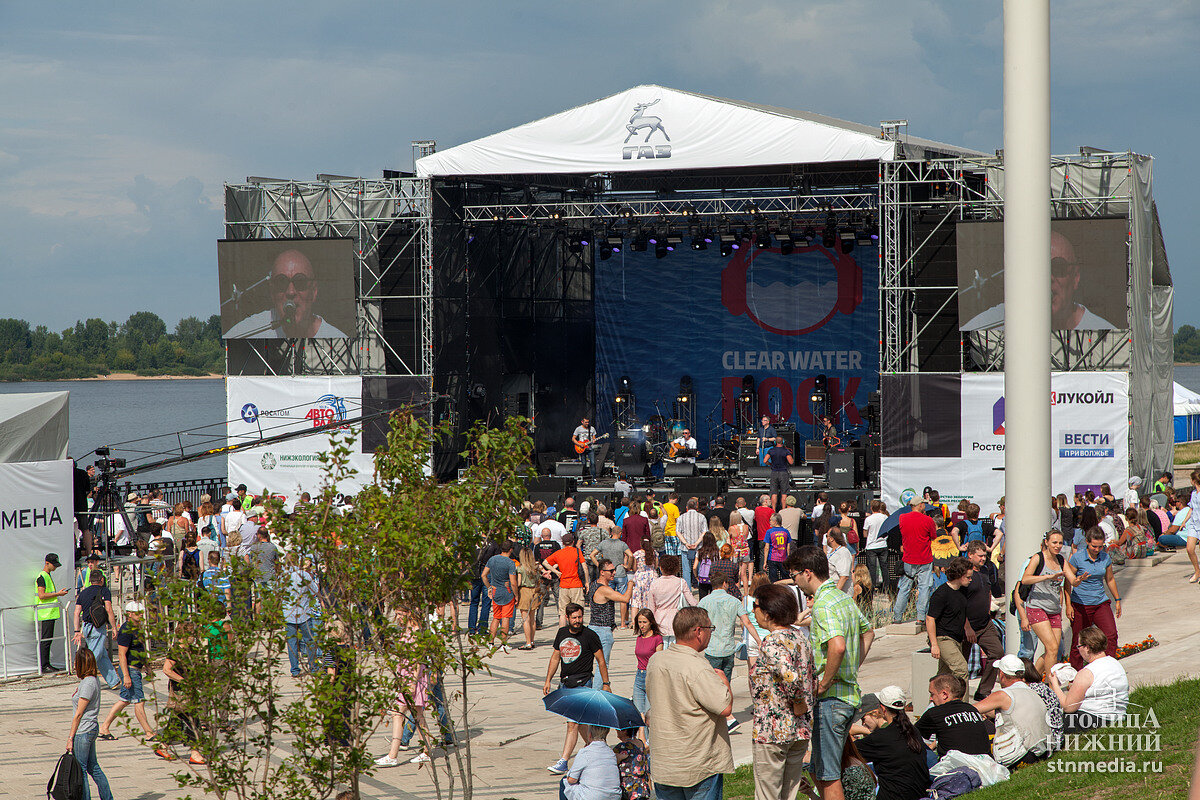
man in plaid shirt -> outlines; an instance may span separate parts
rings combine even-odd
[[[814,658],[814,670],[818,680],[812,751],[812,768],[823,800],[840,800],[844,797],[841,781],[841,760],[853,713],[862,700],[857,673],[870,648],[874,635],[872,628],[854,601],[829,578],[828,561],[822,549],[814,546],[802,546],[790,557],[787,565],[797,586],[811,599],[811,636]]]
[[[687,502],[687,509],[678,519],[676,525],[676,531],[681,551],[683,576],[690,590],[692,587],[692,570],[698,548],[704,535],[708,530],[707,519],[698,511],[699,503],[698,498],[692,496]]]

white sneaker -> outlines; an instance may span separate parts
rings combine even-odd
[[[396,759],[385,754],[385,755],[379,758],[375,759],[374,763],[380,767],[391,767],[398,766],[400,762]]]
[[[426,752],[421,752],[407,763],[412,764],[417,764],[419,765],[431,762],[431,758]]]
[[[506,655],[511,653],[510,647],[506,645],[502,645],[499,651]]]

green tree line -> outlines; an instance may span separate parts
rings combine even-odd
[[[1174,357],[1176,362],[1200,363],[1200,330],[1191,325],[1186,324],[1179,327],[1174,336]]]
[[[153,312],[143,311],[132,314],[124,323],[108,322],[98,318],[86,319],[60,332],[52,332],[44,324],[33,327],[24,319],[0,318],[0,381],[55,380],[96,377],[114,372],[131,372],[141,375],[172,375],[195,376],[222,372],[224,352],[218,314],[203,320],[193,316],[181,319],[172,334],[162,319]]]

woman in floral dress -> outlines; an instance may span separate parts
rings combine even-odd
[[[800,612],[794,592],[783,586],[765,584],[754,591],[756,623],[769,632],[759,645],[759,654],[750,673],[751,692],[753,700],[753,763],[757,797],[793,798],[800,788],[806,788],[803,763],[812,733],[813,710],[815,706],[815,679],[811,647],[803,635],[792,628]]]
[[[634,553],[634,571],[631,579],[635,585],[631,600],[632,612],[634,615],[641,608],[648,607],[648,590],[651,582],[660,575],[657,566],[657,557],[655,552],[652,548],[647,550],[639,550]]]

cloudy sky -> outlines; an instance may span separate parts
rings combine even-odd
[[[406,2],[59,3],[0,3],[0,271],[6,282],[0,313],[59,329],[85,317],[123,320],[133,311],[154,309],[172,325],[182,316],[216,313],[215,240],[222,235],[222,184],[254,175],[312,179],[318,172],[377,177],[383,168],[410,169],[412,139],[434,138],[444,148],[645,82],[811,111],[870,124],[907,117],[910,133],[991,152],[1002,144],[1001,5],[1000,1],[872,0],[733,2]],[[1192,0],[1054,0],[1053,149],[1064,154],[1086,145],[1155,155],[1155,190],[1179,299],[1200,295],[1197,260],[1186,232],[1197,212],[1200,168],[1186,141],[1200,126],[1195,82],[1200,70],[1200,4]],[[1200,324],[1200,304],[1176,300],[1176,324]]]

